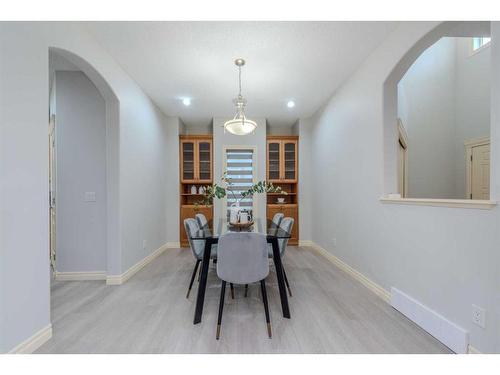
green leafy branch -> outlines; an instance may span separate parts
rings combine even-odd
[[[207,206],[213,203],[213,199],[221,199],[226,197],[228,189],[235,201],[239,202],[240,200],[258,193],[280,193],[287,196],[287,192],[283,191],[281,187],[273,185],[273,183],[265,180],[263,181],[259,181],[247,190],[241,193],[241,198],[237,199],[232,188],[234,186],[228,176],[227,177],[227,171],[223,173],[220,181],[227,186],[224,187],[218,184],[209,185],[205,187],[205,191],[201,201],[195,203],[196,209],[199,205],[203,205]]]

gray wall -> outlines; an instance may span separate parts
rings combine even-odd
[[[466,197],[466,159],[465,154],[464,141],[477,138],[490,136],[490,100],[491,80],[490,76],[491,72],[491,47],[484,48],[470,56],[470,38],[457,38],[456,51],[457,56],[456,63],[456,114],[455,119],[456,123],[455,156],[456,170],[456,192],[455,197],[462,198]]]
[[[313,184],[311,188],[313,220],[312,227],[312,240],[387,290],[393,286],[405,292],[433,310],[470,332],[470,344],[484,352],[500,352],[498,329],[500,309],[498,295],[500,254],[498,250],[500,221],[499,208],[486,210],[398,205],[385,205],[378,200],[384,193],[384,104],[383,96],[385,80],[411,47],[439,23],[432,22],[403,23],[373,52],[356,73],[340,88],[326,105],[313,118],[311,157],[315,164],[311,166]],[[492,151],[500,147],[498,93],[500,89],[500,71],[496,68],[491,79],[495,83],[492,87],[493,102]],[[471,304],[481,306],[487,310],[486,330],[471,323]],[[500,26],[493,21],[491,52],[496,62],[500,59],[499,45],[495,42],[500,40]],[[499,185],[498,175],[494,172],[498,167],[498,153],[492,152],[492,184],[495,188],[493,198],[498,197]],[[324,194],[325,188],[329,191],[327,200]]]
[[[56,271],[63,272],[106,271],[106,133],[105,102],[96,88],[83,72],[71,71],[56,71],[56,104],[57,168],[56,221],[57,225],[56,236]],[[96,202],[84,201],[85,192],[95,192]]]
[[[8,351],[50,324],[50,283],[48,237],[48,140],[47,135],[49,92],[49,48],[53,47],[72,52],[88,63],[80,69],[98,86],[108,105],[108,99],[115,100],[115,111],[106,113],[114,127],[106,129],[112,137],[112,143],[108,150],[107,164],[115,167],[106,174],[111,177],[113,195],[108,194],[108,208],[112,208],[113,217],[106,227],[113,226],[109,240],[113,263],[107,260],[108,272],[114,275],[120,274],[166,242],[166,217],[165,124],[166,118],[137,85],[79,23],[20,22],[16,23],[0,23],[0,191],[2,197],[0,215],[0,352]],[[149,241],[145,252],[142,248],[142,239]],[[16,280],[14,289],[11,281]]]
[[[407,130],[409,147],[408,196],[420,198],[449,198],[462,199],[466,198],[465,163],[465,140],[489,135],[489,122],[490,92],[489,75],[490,47],[470,56],[470,38],[446,38],[441,39],[425,51],[408,70],[398,85],[398,114]]]

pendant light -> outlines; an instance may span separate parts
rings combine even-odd
[[[237,97],[232,101],[236,107],[236,113],[235,117],[231,120],[225,122],[224,126],[224,130],[236,135],[247,135],[254,132],[256,130],[257,126],[256,122],[253,121],[246,118],[244,111],[246,105],[246,101],[241,94],[241,69],[245,64],[245,60],[240,58],[235,60],[235,64],[238,68],[239,72],[239,93]]]

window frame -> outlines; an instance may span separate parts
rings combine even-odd
[[[491,37],[487,36],[483,36],[481,37],[472,37],[470,38],[469,51],[470,49],[469,57],[474,55],[478,53],[491,46]],[[481,38],[479,39],[489,38],[489,40],[488,42],[483,44],[474,50],[474,41],[478,39]]]

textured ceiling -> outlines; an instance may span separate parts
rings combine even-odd
[[[180,116],[187,125],[205,125],[214,117],[231,117],[235,114],[232,102],[237,93],[237,70],[233,63],[235,58],[242,57],[248,62],[243,69],[243,95],[248,99],[247,112],[248,117],[267,117],[271,125],[292,125],[297,119],[312,115],[353,72],[396,26],[395,22],[335,22],[86,22],[87,28],[129,74],[168,116]],[[184,96],[192,99],[192,106],[186,107],[181,103]],[[290,109],[286,107],[287,100],[295,100],[296,108]]]

